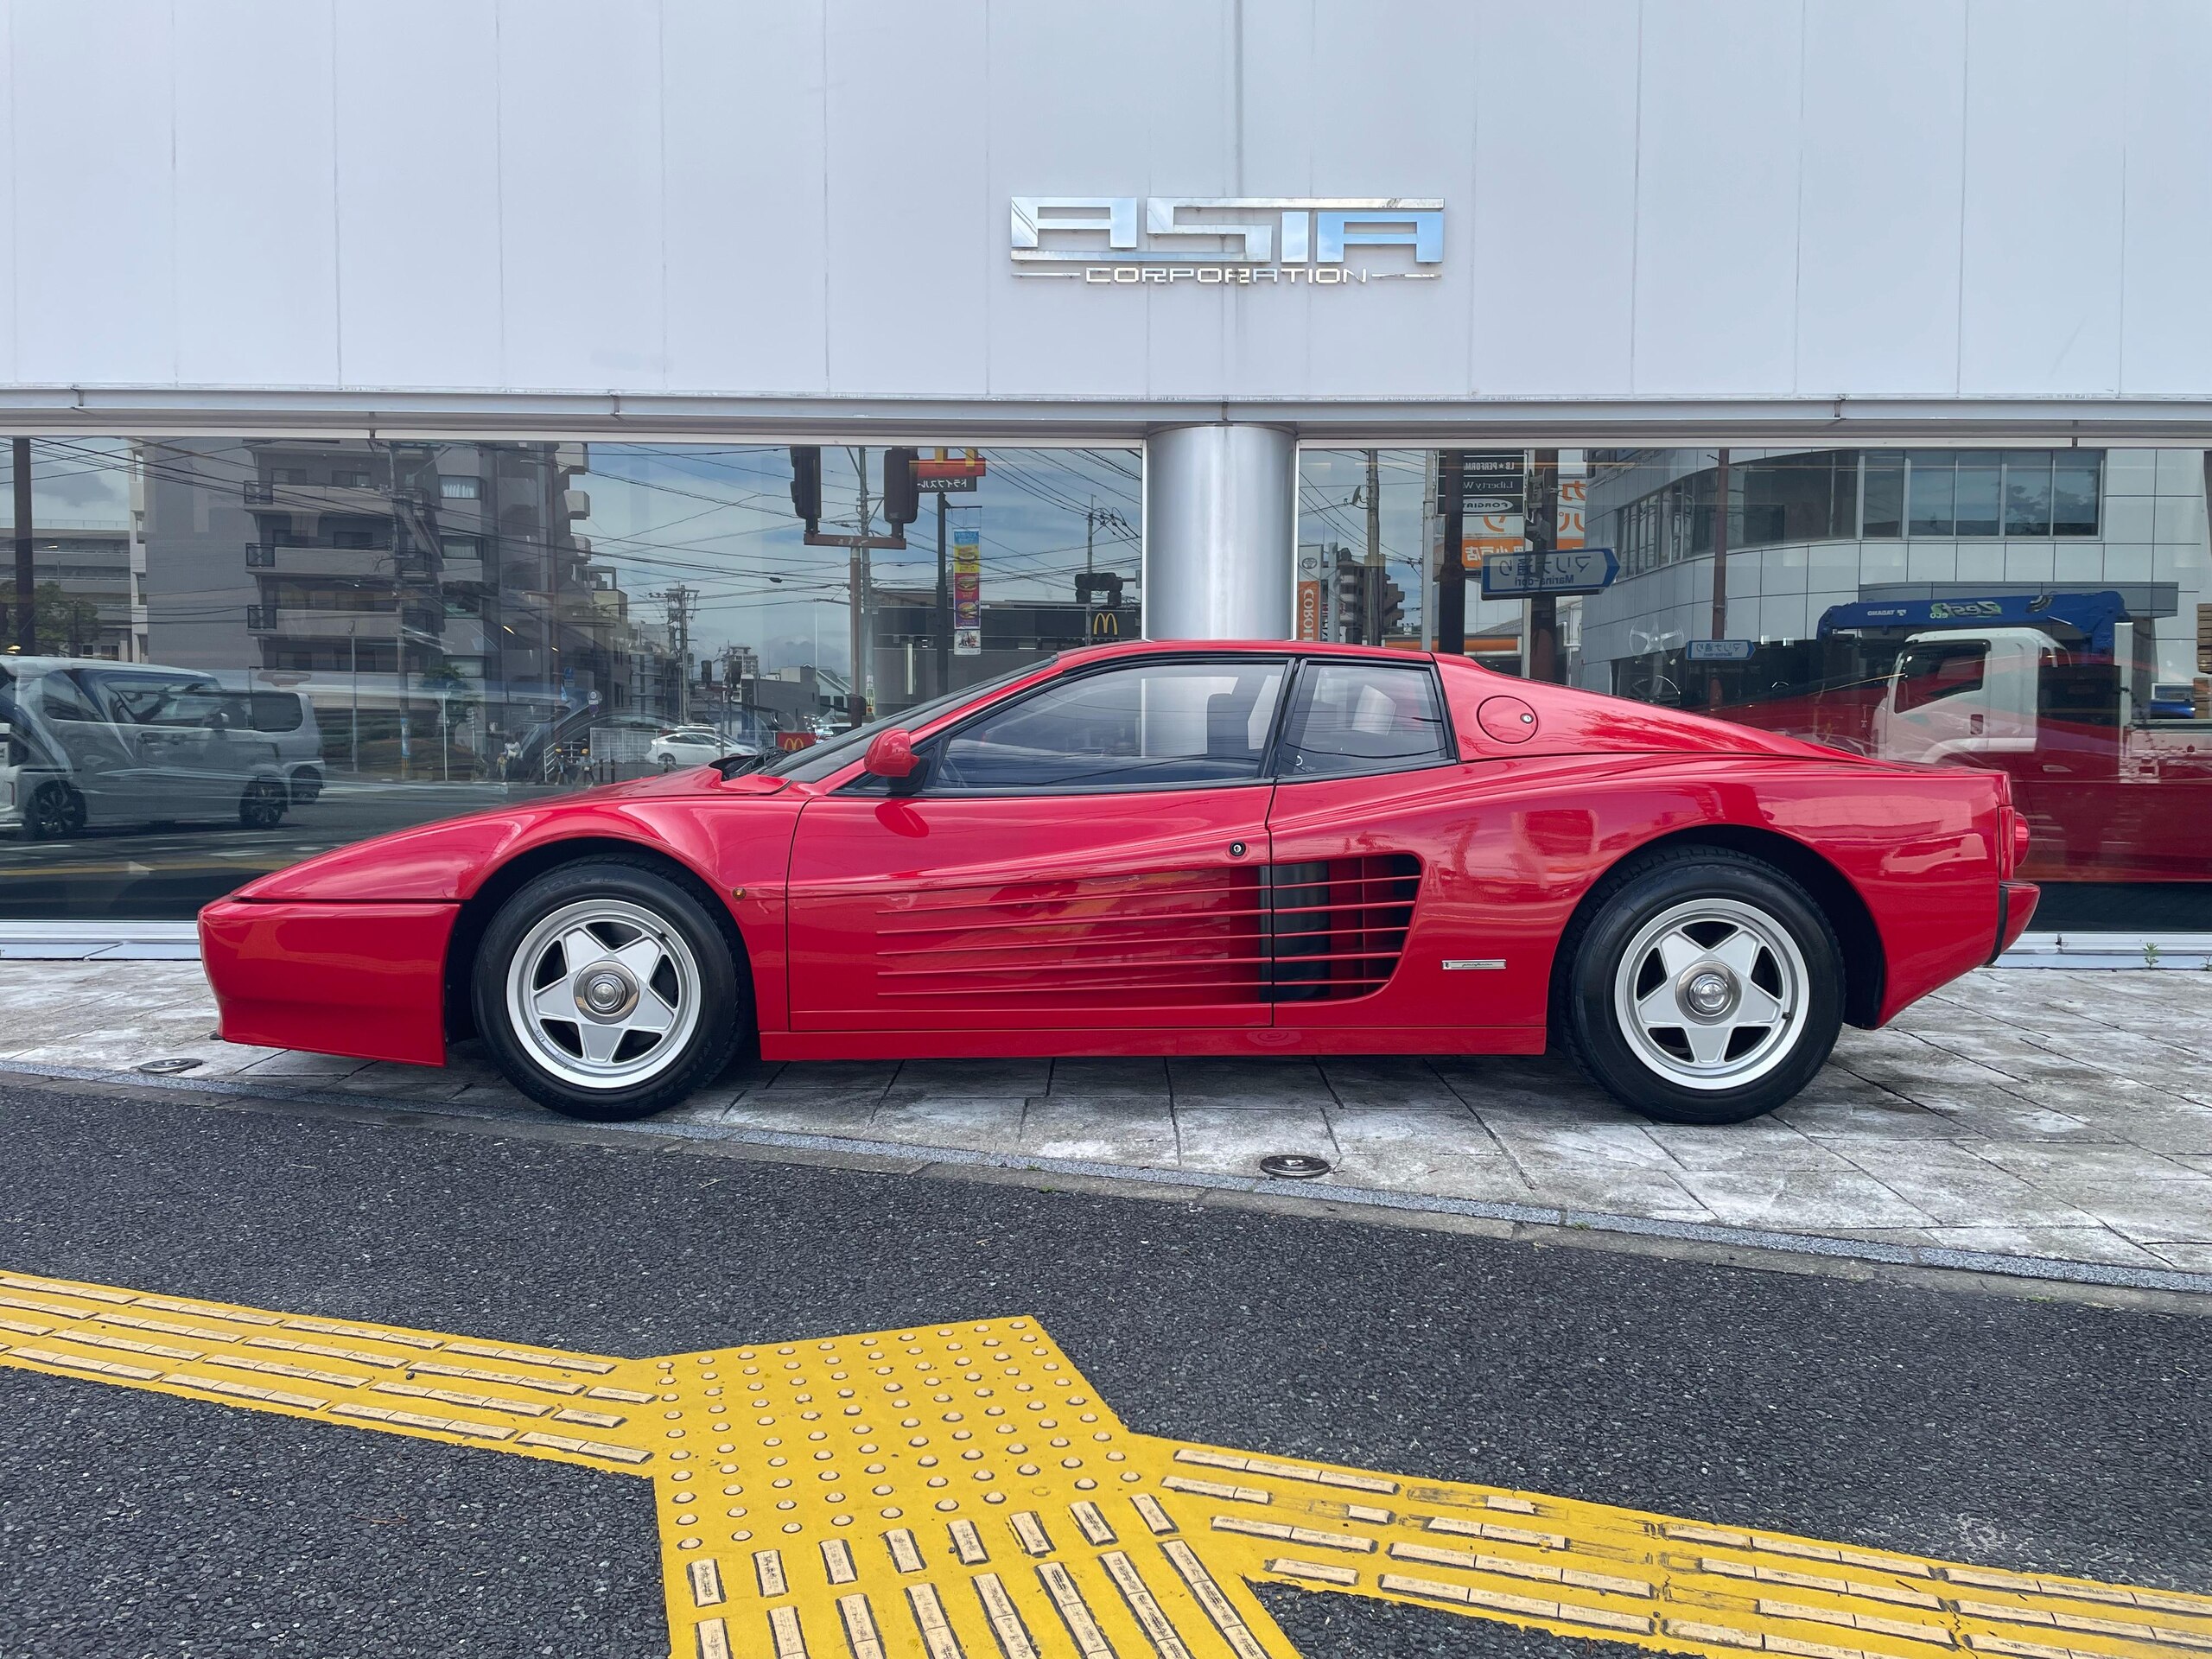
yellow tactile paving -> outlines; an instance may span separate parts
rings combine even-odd
[[[584,1465],[653,1482],[676,1659],[1297,1659],[1249,1587],[1256,1580],[1398,1601],[1555,1632],[1729,1659],[1753,1651],[1824,1659],[2212,1659],[2212,1598],[2001,1571],[1468,1484],[1414,1479],[1131,1433],[1034,1320],[1011,1318],[628,1360],[260,1310],[22,1274],[0,1274],[0,1363]]]

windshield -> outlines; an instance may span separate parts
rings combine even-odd
[[[991,680],[957,690],[866,723],[811,747],[781,757],[761,769],[762,774],[813,782],[830,774],[856,757],[879,732],[893,729],[915,729],[1000,688],[1035,674],[1057,660],[1057,654],[1028,662]]]

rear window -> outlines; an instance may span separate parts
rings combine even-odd
[[[274,734],[288,733],[300,729],[303,721],[302,700],[296,694],[276,692],[255,692],[251,695],[251,728],[258,732]]]

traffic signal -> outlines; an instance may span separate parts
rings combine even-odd
[[[884,518],[894,530],[913,523],[919,514],[919,494],[914,467],[919,454],[913,448],[889,448],[884,452],[882,506]]]
[[[1401,586],[1384,575],[1380,583],[1381,599],[1378,609],[1377,644],[1403,631],[1405,594]]]
[[[1087,606],[1100,599],[1108,608],[1117,608],[1122,605],[1124,578],[1120,573],[1108,571],[1077,573],[1074,578],[1076,594],[1078,602]]]
[[[1362,566],[1341,561],[1337,567],[1335,580],[1335,609],[1338,642],[1357,644],[1367,641],[1368,592],[1365,571]]]
[[[791,446],[790,452],[792,473],[791,496],[796,515],[804,521],[809,533],[817,532],[821,516],[821,449],[819,446]]]

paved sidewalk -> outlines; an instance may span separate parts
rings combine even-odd
[[[1771,1120],[1717,1129],[1656,1126],[1618,1109],[1561,1062],[1546,1059],[1095,1060],[806,1064],[751,1068],[657,1122],[668,1132],[702,1136],[763,1131],[1249,1178],[1267,1153],[1316,1153],[1336,1166],[1330,1183],[1424,1198],[1464,1199],[2145,1268],[2212,1273],[2212,974],[1984,970],[1916,1007],[1889,1031],[1846,1031],[1830,1067],[1808,1092]],[[465,1045],[447,1070],[370,1064],[213,1042],[213,1004],[196,963],[155,962],[0,963],[0,1063],[126,1071],[153,1058],[199,1058],[191,1078],[230,1077],[491,1116],[537,1113]]]

